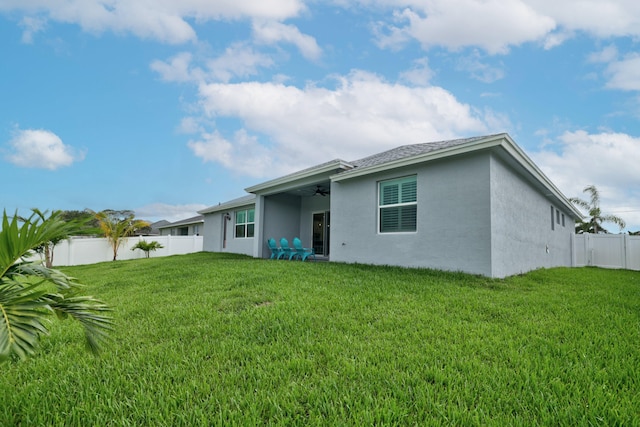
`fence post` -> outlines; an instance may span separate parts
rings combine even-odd
[[[571,233],[570,236],[570,246],[571,250],[570,254],[571,258],[571,267],[575,267],[576,265],[576,259],[575,240],[575,233]]]
[[[624,233],[623,237],[622,246],[622,267],[623,269],[627,269],[629,264],[630,264],[628,258],[628,235]]]

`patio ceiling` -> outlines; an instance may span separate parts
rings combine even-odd
[[[307,185],[303,185],[285,192],[287,194],[293,195],[301,197],[320,197],[329,196],[330,193],[331,183],[329,180],[325,180],[313,184]]]

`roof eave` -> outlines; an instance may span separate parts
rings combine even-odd
[[[336,161],[328,163],[317,168],[312,168],[288,175],[246,188],[245,191],[255,194],[262,193],[268,193],[272,190],[278,188],[286,187],[291,184],[313,178],[317,176],[329,173],[338,169],[348,170],[354,168],[351,164],[342,160],[336,160]]]
[[[430,152],[400,159],[381,164],[354,169],[344,174],[339,173],[331,176],[331,180],[337,182],[357,177],[417,164],[425,162],[454,156],[472,152],[487,148],[490,148],[501,144],[501,140],[509,135],[506,134],[498,134],[479,140],[475,140],[467,143],[445,148]]]
[[[542,183],[549,192],[544,195],[547,197],[557,200],[560,204],[564,205],[565,209],[573,214],[575,218],[583,219],[584,215],[579,210],[553,183],[538,167],[520,147],[506,134],[504,140],[509,144],[502,144],[503,148],[527,170],[532,175],[540,182]]]
[[[197,211],[197,213],[204,215],[223,211],[228,210],[234,209],[238,207],[244,206],[255,205],[255,197],[250,198],[245,198],[234,201],[232,201],[217,205]]]
[[[377,165],[359,168],[355,169],[343,174],[335,174],[330,177],[332,181],[337,182],[376,173],[435,160],[461,155],[487,149],[493,149],[499,147],[504,148],[520,165],[549,191],[545,196],[554,198],[578,218],[583,218],[582,214],[562,193],[511,138],[506,132],[466,143],[430,152]]]

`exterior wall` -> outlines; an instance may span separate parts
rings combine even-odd
[[[477,154],[450,160],[446,160],[365,177],[360,177],[332,183],[331,192],[331,261],[354,262],[432,268],[491,275],[490,234],[490,158],[488,154]],[[378,234],[378,181],[412,175],[417,174],[417,231],[413,233]]]
[[[279,243],[282,237],[287,238],[291,246],[293,238],[298,236],[300,232],[301,204],[301,197],[284,194],[278,194],[264,197],[264,207],[261,226],[262,226],[262,252],[261,257],[267,258],[272,254],[267,245],[267,239],[274,238]],[[254,256],[261,256],[258,253]]]
[[[222,223],[222,218],[225,212],[214,212],[216,213],[205,214],[203,229],[203,233],[204,241],[203,250],[210,252],[222,252],[222,232],[223,228]]]
[[[530,183],[494,155],[491,159],[491,221],[492,235],[491,246],[492,260],[491,277],[502,277],[521,273],[542,267],[571,266],[572,258],[572,245],[571,236],[574,232],[574,220],[567,212],[560,212],[565,218],[564,226],[556,221],[556,211],[560,206],[555,205]],[[551,205],[554,209],[552,230]]]
[[[238,207],[225,211],[206,214],[204,224],[202,227],[204,239],[204,243],[203,250],[211,252],[227,252],[250,255],[253,256],[253,246],[254,238],[235,238],[235,211],[254,207],[251,205],[245,205],[247,206]],[[223,247],[224,235],[223,237],[224,227],[224,216],[227,212],[231,215],[231,219],[227,221],[227,225],[226,248]]]

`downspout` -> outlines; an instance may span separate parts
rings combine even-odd
[[[232,219],[231,218],[230,214],[228,212],[223,215],[223,249],[226,249],[227,237],[227,222]]]

